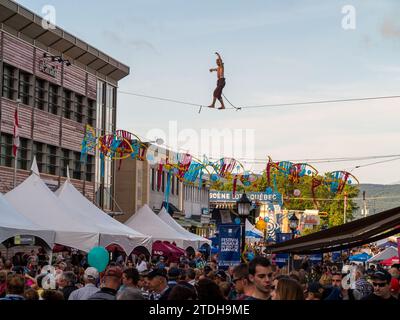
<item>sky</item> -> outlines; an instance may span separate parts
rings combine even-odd
[[[210,105],[217,75],[208,71],[215,66],[215,51],[221,53],[225,66],[226,87],[223,94],[236,106],[244,106],[364,97],[399,95],[400,69],[399,59],[400,41],[399,0],[349,0],[345,1],[289,0],[276,1],[256,0],[185,1],[181,0],[122,0],[116,1],[94,0],[77,1],[23,0],[17,2],[40,15],[44,5],[52,5],[56,10],[56,24],[114,58],[130,66],[130,75],[118,83],[120,91],[136,93],[185,101],[201,105]],[[293,160],[394,155],[400,154],[400,129],[398,124],[400,116],[400,99],[393,99],[296,106],[221,111],[204,108],[200,114],[198,107],[146,99],[119,93],[118,102],[117,127],[137,134],[147,139],[163,138],[166,144],[180,151],[187,151],[199,157],[205,154],[213,158],[226,157],[240,158],[246,170],[261,171],[265,166],[268,156],[275,160]],[[320,173],[338,170],[351,171],[361,183],[374,183],[385,184],[400,183],[400,160],[372,165],[380,159],[362,161],[319,163],[314,165]],[[348,21],[349,11],[342,12],[343,6],[353,6],[355,19]],[[266,159],[256,164],[253,159]]]

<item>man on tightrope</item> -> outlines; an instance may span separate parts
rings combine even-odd
[[[212,108],[215,108],[215,104],[217,99],[218,99],[222,106],[217,109],[225,109],[224,103],[222,97],[222,91],[225,86],[224,69],[224,64],[221,57],[217,51],[216,53],[217,57],[218,57],[216,61],[218,67],[216,68],[212,68],[211,67],[210,72],[216,71],[218,80],[217,81],[217,86],[213,94],[213,101],[211,105],[208,107]]]

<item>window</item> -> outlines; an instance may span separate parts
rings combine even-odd
[[[76,179],[81,180],[82,178],[82,167],[80,159],[80,152],[74,152],[73,172],[73,178]]]
[[[61,162],[60,160],[61,168],[61,175],[65,177],[67,177],[67,169],[68,165],[70,168],[70,151],[66,149],[61,149]]]
[[[46,83],[44,80],[37,78],[36,77],[35,94],[35,108],[42,110],[46,110],[47,101],[46,100],[47,91],[46,90]]]
[[[1,142],[0,165],[10,167],[14,166],[13,165],[13,156],[12,152],[13,144],[13,137],[12,135],[4,134],[4,132],[1,136]]]
[[[72,113],[73,102],[72,99],[72,92],[64,89],[63,96],[63,117],[68,118],[66,119],[71,119]]]
[[[33,145],[33,154],[36,158],[37,163],[39,171],[40,172],[44,172],[43,167],[44,169],[45,161],[44,144],[43,144],[39,142],[34,142]]]
[[[162,172],[162,190],[163,194],[165,190],[165,174],[166,173]]]
[[[32,76],[29,74],[22,71],[20,71],[19,74],[19,99],[21,99],[21,102],[26,105],[30,105],[31,96],[30,91],[31,93],[31,85],[32,87],[31,80]]]
[[[175,176],[172,176],[171,179],[171,194],[174,195],[175,191]]]
[[[3,91],[3,97],[13,100],[15,100],[17,91],[16,88],[17,79],[16,76],[16,68],[12,67],[8,65],[4,64],[3,67],[3,81],[2,85]]]
[[[57,155],[57,147],[49,145],[47,145],[47,153],[48,157],[47,166],[47,173],[49,174],[56,175],[58,174]]]
[[[17,162],[18,160],[17,168],[20,169],[24,170],[28,170],[28,164],[30,160],[29,143],[28,139],[20,138],[20,146],[18,149],[18,157]]]
[[[93,181],[94,173],[95,169],[94,162],[94,156],[89,155],[87,156],[86,169],[86,181]]]
[[[84,115],[84,97],[80,95],[76,95],[75,112],[75,120],[80,123],[83,123]]]
[[[179,180],[180,179],[176,178],[176,195],[179,195]]]
[[[58,115],[59,105],[59,87],[55,85],[51,84],[49,86],[49,93],[48,108],[48,112],[52,113],[53,114]]]
[[[94,127],[96,124],[96,102],[93,100],[89,99],[88,102],[88,107],[87,122],[90,126]]]

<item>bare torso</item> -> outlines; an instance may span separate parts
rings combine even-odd
[[[223,66],[219,66],[217,69],[217,75],[218,79],[224,78],[224,68]]]

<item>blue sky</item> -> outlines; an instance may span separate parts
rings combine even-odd
[[[56,7],[56,24],[131,67],[131,75],[120,82],[120,90],[183,100],[201,104],[209,104],[215,84],[215,75],[207,71],[216,64],[213,52],[219,51],[224,58],[227,82],[224,94],[237,106],[399,94],[400,68],[399,60],[400,40],[400,4],[397,0],[299,1],[239,1],[231,0],[209,1],[160,0],[134,1],[121,0],[112,2],[99,0],[41,1],[17,1],[40,15],[43,6],[49,4]],[[204,129],[254,129],[254,154],[248,157],[265,158],[268,154],[275,160],[400,154],[399,100],[387,100],[238,111],[204,110],[200,115],[196,107],[163,103],[119,94],[117,127],[152,138],[158,129],[168,133],[169,121],[177,121],[178,130],[193,129],[192,136]],[[399,166],[400,160],[357,169],[352,172],[363,182],[378,183],[400,182]],[[356,30],[342,29],[343,5],[353,5],[356,11]],[[346,169],[351,171],[355,166],[375,162],[370,160],[365,162],[337,163],[315,165],[321,172]],[[202,155],[202,141],[183,139],[177,147]],[[249,169],[260,170],[265,166],[246,164]],[[233,140],[233,149],[242,147],[242,142]],[[219,153],[229,156],[226,148]],[[167,144],[174,145],[167,137]]]

